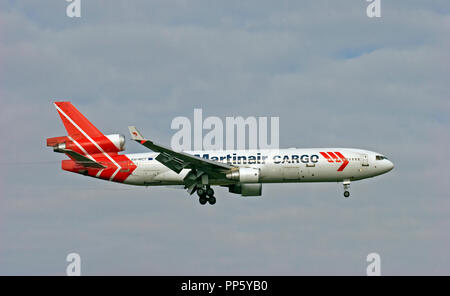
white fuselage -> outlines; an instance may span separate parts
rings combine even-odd
[[[372,177],[386,173],[393,168],[393,163],[379,153],[365,150],[344,148],[319,148],[299,149],[292,148],[288,149],[268,150],[233,150],[211,151],[184,151],[187,153],[211,160],[227,163],[240,167],[260,168],[260,178],[258,183],[310,182],[328,182],[353,181]],[[137,167],[133,172],[124,182],[125,184],[150,186],[163,185],[182,185],[184,178],[190,169],[184,169],[178,174],[159,162],[155,159],[159,153],[140,153],[126,155]],[[236,181],[225,179],[211,179],[210,185],[224,185],[236,183]],[[336,157],[336,152],[344,158]]]

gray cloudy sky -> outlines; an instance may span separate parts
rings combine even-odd
[[[365,12],[367,2],[363,0],[316,1],[120,1],[82,0],[82,16],[79,20],[65,17],[65,0],[40,1],[11,0],[0,3],[0,135],[1,139],[0,206],[0,275],[65,275],[66,254],[75,251],[82,256],[82,274],[203,275],[244,275],[365,274],[367,253],[376,252],[381,255],[383,275],[450,274],[450,197],[448,152],[450,141],[450,2],[446,0],[426,1],[412,0],[382,1],[382,18],[369,20]],[[353,183],[351,199],[343,199],[341,184],[308,184],[264,185],[262,199],[244,199],[218,189],[216,206],[202,206],[182,190],[163,188],[135,188],[88,178],[62,171],[59,162],[64,157],[45,147],[45,138],[66,134],[52,103],[55,98],[72,101],[103,133],[125,133],[128,125],[140,126],[145,135],[168,145],[174,132],[169,125],[175,116],[193,117],[193,108],[203,108],[204,116],[280,116],[280,143],[282,147],[340,146],[365,148],[387,154],[396,166],[393,172],[376,178]],[[127,152],[147,151],[128,140]]]

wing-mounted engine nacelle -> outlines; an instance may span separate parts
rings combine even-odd
[[[256,184],[238,184],[230,185],[229,188],[229,192],[232,193],[240,194],[243,196],[261,196],[262,194],[262,186],[261,182]]]
[[[235,170],[233,170],[226,174],[226,178],[244,183],[258,183],[260,179],[260,169],[256,168],[247,168],[243,167]]]
[[[83,148],[86,153],[91,154],[99,153],[98,147],[102,148],[104,152],[117,152],[125,150],[125,137],[120,134],[113,134],[111,135],[107,135],[103,137],[95,138],[91,139],[96,143],[94,143],[90,140],[85,138],[76,140],[76,143],[68,137],[63,137],[47,138],[47,146],[53,147],[55,152],[64,152],[65,149],[69,150],[78,151],[80,146]]]

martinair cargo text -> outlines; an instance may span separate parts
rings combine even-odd
[[[53,147],[55,152],[65,153],[71,160],[62,160],[62,169],[68,171],[97,178],[126,184],[146,186],[171,185],[184,185],[190,195],[196,192],[202,205],[217,203],[212,185],[228,187],[229,192],[246,196],[262,196],[262,183],[323,182],[343,182],[344,196],[348,198],[350,182],[380,175],[393,169],[393,163],[382,154],[366,150],[345,148],[275,149],[247,150],[195,151],[178,152],[143,137],[135,127],[129,127],[132,139],[153,151],[149,153],[129,154],[119,154],[125,147],[125,137],[118,134],[104,135],[69,102],[54,102],[56,108],[67,131],[67,136],[51,138],[47,139],[47,146]]]

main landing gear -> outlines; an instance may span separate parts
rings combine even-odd
[[[343,181],[344,191],[344,197],[347,198],[350,196],[349,187],[350,189],[350,180],[345,180]]]
[[[214,196],[214,191],[211,187],[207,186],[208,187],[201,187],[197,189],[197,193],[199,197],[199,201],[201,205],[205,205],[208,201],[209,203],[209,204],[213,205],[216,203],[216,199]]]

